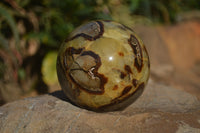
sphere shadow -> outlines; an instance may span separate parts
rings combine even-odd
[[[69,102],[70,103],[74,105],[70,100],[70,99],[66,97],[66,96],[62,90],[60,90],[47,94],[53,96],[63,101]]]
[[[83,110],[83,108],[79,106],[74,103],[66,96],[62,90],[60,90],[47,94],[53,96],[61,100],[69,103],[74,106],[78,108],[82,108]]]
[[[86,110],[98,113],[113,112],[123,111],[125,109],[137,100],[139,96],[143,93],[144,89],[145,88],[141,88],[133,94],[136,95],[129,98],[131,99],[124,102],[125,104],[120,103],[123,101],[116,101],[113,103],[109,105],[115,104],[119,104],[120,105],[116,108],[112,106],[106,105],[96,109],[88,107],[89,106],[85,106],[77,105],[74,103],[68,98],[67,97],[62,90],[57,91],[47,94],[53,96],[63,101],[67,102],[76,107],[82,109],[86,109]]]

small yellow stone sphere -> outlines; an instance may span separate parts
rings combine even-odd
[[[149,77],[150,65],[148,54],[144,45],[137,35],[129,28],[121,24],[111,21],[92,21],[77,28],[72,32],[63,44],[60,49],[57,60],[57,72],[59,81],[62,89],[71,102],[83,108],[95,111],[112,111],[125,108],[138,98],[142,93]]]

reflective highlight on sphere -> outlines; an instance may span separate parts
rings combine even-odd
[[[109,61],[112,61],[113,59],[113,57],[111,55],[109,58]]]
[[[58,78],[61,86],[64,92],[69,99],[74,103],[80,107],[96,111],[110,111],[122,109],[126,107],[136,100],[142,93],[144,88],[147,83],[149,76],[150,68],[150,64],[148,54],[144,45],[137,35],[129,28],[121,24],[115,22],[107,21],[93,21],[79,27],[72,32],[66,40],[61,47],[58,55],[57,64],[57,68]]]

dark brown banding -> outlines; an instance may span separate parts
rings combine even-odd
[[[134,31],[130,28],[122,24],[121,24],[117,26],[119,27],[117,28],[119,28],[125,31],[130,30],[132,32]]]
[[[94,57],[96,64],[97,65],[93,68],[96,68],[92,71],[94,75],[95,76],[96,76],[100,78],[101,82],[100,86],[101,90],[103,90],[104,93],[104,85],[108,82],[108,78],[104,75],[97,72],[99,68],[101,65],[101,60],[99,56],[100,55],[98,55],[91,51],[86,51],[84,52],[83,52],[81,56],[84,55],[89,55],[93,57]]]
[[[111,103],[100,107],[100,108],[97,109],[103,111],[108,111],[119,110],[123,109],[129,105],[137,99],[142,93],[144,89],[145,84],[144,83],[143,81],[137,88],[134,92],[128,95],[124,98],[123,99],[123,100],[118,99],[123,96],[122,95],[112,100]],[[120,105],[120,109],[119,107]]]
[[[67,42],[79,37],[83,37],[87,40],[91,41],[95,40],[99,38],[103,35],[104,31],[104,26],[102,22],[100,21],[94,21],[98,24],[99,28],[97,29],[92,29],[95,31],[97,30],[98,32],[99,33],[95,36],[91,36],[85,33],[79,33],[74,36],[72,36],[72,37],[65,40],[65,42]]]
[[[122,71],[119,69],[113,68],[112,70],[117,72],[118,73],[120,78],[123,79],[127,76],[127,73]]]
[[[80,54],[83,50],[85,48],[74,49],[76,48],[70,47],[68,48],[67,48],[64,54],[63,63],[64,67],[63,65],[64,70],[66,70],[66,72],[69,66],[67,65],[69,65],[68,61],[69,59],[74,60],[74,59],[73,55],[78,54]]]
[[[125,65],[124,68],[126,72],[123,72],[119,70],[120,72],[120,78],[123,79],[128,75],[126,74],[130,74],[131,73],[132,75],[132,71],[129,65]]]
[[[101,65],[101,60],[99,56],[92,51],[83,51],[83,48],[79,49],[76,49],[72,47],[71,47],[67,49],[65,53],[67,59],[63,59],[66,60],[71,60],[72,63],[73,61],[73,65],[70,65],[70,67],[70,69],[68,65],[65,66],[66,72],[68,72],[68,75],[72,81],[76,84],[78,88],[77,89],[79,88],[86,91],[90,93],[99,94],[105,93],[104,92],[104,86],[107,82],[108,81],[107,77],[106,77],[102,74],[98,73],[98,70]],[[95,62],[95,64],[93,64],[89,70],[86,70],[76,62],[78,58],[74,59],[75,58],[71,58],[75,55],[79,57],[79,59],[86,56],[89,56],[93,58]],[[91,78],[92,82],[95,83],[99,82],[97,87],[93,88],[89,88],[87,87],[92,87],[88,84],[87,86],[87,82],[82,82],[81,84],[77,81],[81,81],[78,77],[76,73],[78,72],[78,73],[82,73],[83,75],[87,75],[87,77]],[[76,75],[74,80],[74,74]],[[71,68],[71,66],[73,66],[73,68]],[[75,72],[76,70],[77,72]],[[89,75],[90,74],[92,75]],[[83,83],[85,84],[82,84]]]
[[[138,80],[137,79],[133,79],[132,82],[132,83],[134,86],[135,88],[137,86],[138,82]]]
[[[118,25],[117,27],[125,31],[128,29],[126,27],[122,25]]]
[[[135,54],[135,57],[134,66],[137,68],[138,72],[141,72],[143,66],[143,62],[142,57],[143,59],[142,50],[138,40],[137,39],[134,35],[130,35],[130,39],[129,37],[128,42],[129,43],[132,49],[134,54]]]
[[[145,46],[143,47],[145,51],[148,58],[148,68],[150,68],[150,61],[146,47]]]
[[[127,93],[131,90],[132,86],[127,86],[127,88],[126,86],[122,92],[121,96],[125,95]]]
[[[118,85],[115,85],[112,90],[117,90],[118,89]]]
[[[137,68],[138,72],[141,72],[142,66],[138,63],[138,59],[136,57],[135,60],[134,66]]]
[[[129,65],[125,65],[124,68],[128,73],[132,73],[131,69]]]
[[[122,79],[124,79],[126,75],[124,72],[121,72],[120,77]]]
[[[101,65],[101,62],[99,55],[98,55],[91,51],[86,51],[82,52],[83,53],[79,56],[89,55],[94,58],[96,63],[99,69],[100,66],[99,65]],[[100,64],[99,64],[99,63],[100,63]]]
[[[95,41],[98,37],[99,38],[103,35],[104,31],[104,26],[102,22],[100,21],[96,21],[99,25],[100,26],[100,30],[99,35],[95,37]]]
[[[145,85],[143,81],[137,88],[139,90],[140,89],[144,89]]]
[[[104,87],[107,82],[108,82],[108,78],[106,77],[102,74],[96,73],[96,76],[100,78],[101,82],[100,87],[102,91],[103,92],[99,94],[105,93],[104,92]]]
[[[133,32],[133,30],[125,25],[122,24],[125,28]]]
[[[150,61],[148,61],[148,68],[150,68]]]
[[[76,35],[71,38],[65,40],[65,42],[67,42],[79,37],[83,37],[87,40],[90,40],[91,41],[95,39],[93,37],[88,35],[84,33],[80,33]]]
[[[71,56],[74,54],[80,54],[84,48],[74,49],[76,48],[70,47],[66,49],[65,53]]]
[[[120,56],[124,56],[124,53],[120,52],[117,54]]]

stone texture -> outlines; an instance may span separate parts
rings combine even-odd
[[[168,133],[194,132],[200,132],[200,102],[197,98],[190,94],[181,90],[176,89],[172,87],[156,83],[150,79],[149,83],[141,97],[136,102],[132,104],[124,110],[114,112],[98,113],[79,108],[73,105],[67,100],[61,90],[53,93],[37,97],[29,98],[13,102],[0,107],[0,133],[12,133],[14,132],[19,133],[55,133],[92,133],[128,133],[137,132],[148,133],[163,132]]]

